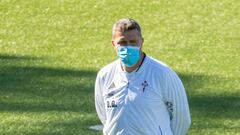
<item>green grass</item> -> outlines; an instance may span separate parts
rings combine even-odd
[[[0,131],[0,135],[16,135],[29,134],[40,135],[44,134],[53,135],[92,135],[101,134],[101,132],[91,131],[88,126],[101,123],[97,117],[94,106],[94,82],[98,69],[117,58],[111,46],[111,29],[114,22],[120,18],[128,16],[136,19],[140,22],[145,40],[143,50],[149,55],[161,60],[171,66],[180,75],[187,90],[192,118],[192,124],[189,135],[233,135],[240,134],[240,37],[240,14],[239,10],[240,2],[236,0],[203,0],[199,1],[189,0],[163,0],[159,1],[129,0],[116,1],[106,0],[101,1],[87,0],[80,1],[74,0],[69,1],[63,0],[0,0],[0,7]]]

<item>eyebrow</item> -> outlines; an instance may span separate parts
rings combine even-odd
[[[120,38],[116,39],[116,43],[121,44],[125,44],[125,42],[128,42],[126,39],[127,38],[122,37],[118,37]],[[131,39],[133,40],[129,40],[129,42],[130,43],[138,43],[138,40],[136,39]]]
[[[130,40],[129,42],[133,43],[131,42],[137,42],[137,40]]]
[[[126,40],[125,38],[120,38],[116,40],[118,41],[117,42],[127,41]],[[130,42],[137,42],[137,40],[135,39],[131,40],[128,41]]]
[[[125,38],[121,37],[116,40],[118,41],[126,41]]]

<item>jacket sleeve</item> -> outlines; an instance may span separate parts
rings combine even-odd
[[[166,86],[165,103],[170,115],[171,125],[170,124],[173,134],[174,135],[183,135],[187,134],[189,128],[191,123],[191,120],[190,115],[188,102],[184,87],[180,79],[177,74],[173,71],[171,70],[166,76]]]
[[[106,120],[106,116],[105,107],[102,94],[102,83],[103,83],[99,75],[99,73],[98,73],[95,84],[95,107],[99,118],[103,125],[105,125]]]

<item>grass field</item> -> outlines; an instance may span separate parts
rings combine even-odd
[[[120,18],[128,16],[134,18],[140,22],[145,40],[143,50],[148,54],[166,63],[176,71],[182,79],[188,94],[192,120],[192,124],[188,135],[235,135],[240,134],[240,11],[240,0],[234,0],[154,0],[150,1],[138,0],[123,0],[119,1],[105,0],[24,0],[0,0],[0,135],[92,135],[101,134],[101,132],[92,131],[87,127],[100,123],[95,112],[94,101],[94,83],[97,72],[100,68],[114,60],[116,56],[111,46],[111,29],[114,22]]]

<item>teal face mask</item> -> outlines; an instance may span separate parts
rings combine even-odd
[[[138,61],[140,58],[140,49],[139,47],[127,46],[118,46],[117,48],[118,52],[117,54],[120,59],[124,65],[128,66],[126,67],[131,67],[135,65]]]

